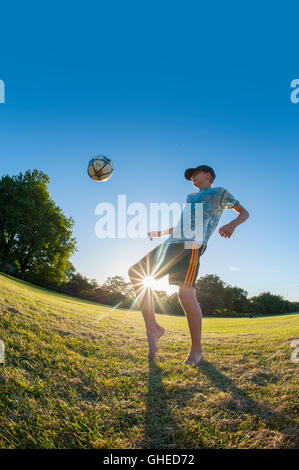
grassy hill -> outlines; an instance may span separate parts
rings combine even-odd
[[[159,322],[168,330],[160,342],[157,360],[148,360],[143,318],[139,312],[111,308],[61,295],[0,275],[0,339],[4,340],[6,348],[6,365],[0,368],[0,448],[270,448],[292,448],[298,445],[298,423],[296,419],[296,405],[298,401],[298,365],[290,360],[292,338],[299,338],[299,314],[263,318],[203,319],[205,361],[198,367],[185,366],[183,361],[188,351],[189,338],[186,319],[182,317],[159,315]]]

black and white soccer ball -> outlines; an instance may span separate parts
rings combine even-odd
[[[101,155],[100,155],[91,159],[88,164],[88,168],[87,170],[89,177],[96,181],[98,181],[102,182],[108,180],[111,176],[114,170],[112,160],[105,156]]]

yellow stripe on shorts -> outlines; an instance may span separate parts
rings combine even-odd
[[[191,286],[193,284],[196,271],[199,255],[199,248],[195,248],[195,259],[193,265],[192,272],[191,272],[188,285]]]
[[[193,264],[195,257],[195,246],[193,242],[192,247],[192,253],[188,269],[184,283],[185,284],[189,285],[188,283],[190,276],[191,273],[193,269]]]

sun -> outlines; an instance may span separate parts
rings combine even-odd
[[[143,283],[144,287],[145,287],[149,288],[154,289],[156,283],[155,279],[151,276],[149,276],[144,278]]]
[[[168,280],[166,276],[163,278],[158,280],[151,276],[146,276],[142,281],[144,288],[149,288],[153,291],[159,290],[161,291],[165,291],[168,295],[172,295],[173,293],[178,291],[178,286],[174,285],[170,285],[168,284]]]

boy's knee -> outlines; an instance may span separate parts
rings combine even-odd
[[[179,284],[179,289],[178,294],[179,298],[180,298],[189,293],[192,294],[194,294],[195,288],[191,286],[186,285],[182,283],[183,284]]]

